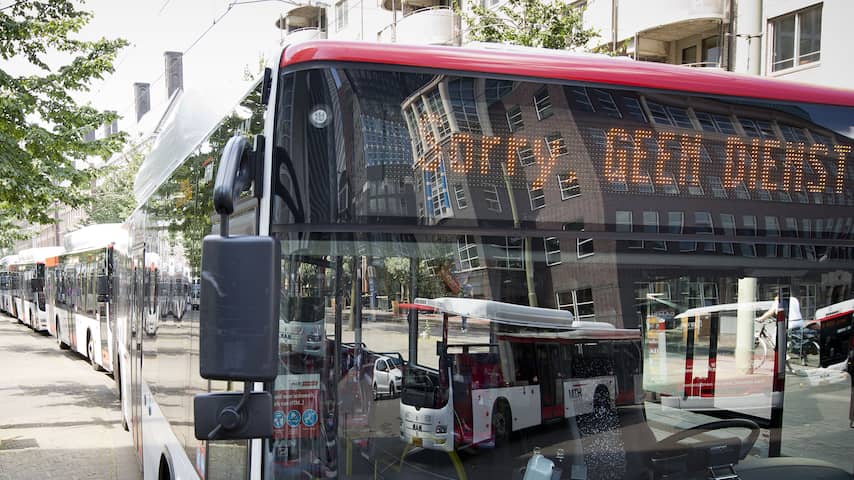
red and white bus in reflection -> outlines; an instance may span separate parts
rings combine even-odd
[[[508,441],[513,432],[566,418],[593,413],[597,409],[613,409],[617,406],[642,402],[643,397],[641,337],[638,329],[618,329],[608,323],[574,321],[572,314],[562,310],[531,307],[487,300],[458,298],[416,299],[416,304],[432,307],[442,318],[442,339],[437,345],[438,369],[410,364],[404,373],[400,405],[401,439],[409,445],[445,451],[476,446],[491,446]],[[454,316],[487,321],[493,342],[476,344],[448,344],[449,318]]]

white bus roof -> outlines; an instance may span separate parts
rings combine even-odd
[[[854,311],[854,299],[850,299],[841,302],[817,309],[815,313],[815,318],[818,320],[829,316],[834,315],[845,312]]]
[[[23,250],[18,254],[17,263],[29,263],[46,260],[44,259],[58,255],[65,251],[64,247],[54,246],[49,247],[42,247]]]
[[[98,224],[90,225],[66,234],[64,238],[65,248],[67,252],[76,252],[101,248],[105,248],[111,244],[122,243],[127,243],[127,234],[120,223],[110,223],[108,224]]]
[[[728,311],[737,311],[741,309],[751,309],[755,311],[767,311],[774,305],[774,301],[761,301],[759,302],[749,302],[722,304],[695,308],[690,309],[675,316],[675,318],[685,318],[702,315],[707,315],[713,313]]]
[[[474,318],[487,319],[497,323],[525,326],[549,328],[614,330],[614,326],[606,322],[576,321],[570,312],[562,310],[527,306],[489,300],[451,297],[443,297],[434,299],[416,298],[414,304],[426,306],[443,313]]]

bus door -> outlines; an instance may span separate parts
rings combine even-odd
[[[560,374],[560,357],[558,344],[546,344],[540,343],[535,345],[537,370],[537,376],[539,381],[541,396],[542,420],[563,417],[564,413],[562,403],[563,381]]]
[[[684,398],[695,397],[706,397],[713,398],[715,394],[715,380],[717,364],[717,352],[720,323],[720,317],[718,313],[712,313],[708,315],[689,316],[683,328],[686,346],[684,376]]]
[[[113,371],[112,359],[113,341],[112,343],[114,326],[111,318],[115,315],[110,310],[110,282],[112,270],[112,249],[109,248],[103,251],[103,256],[98,263],[99,264],[96,276],[96,291],[97,311],[99,322],[101,358],[102,364],[107,371]]]
[[[147,312],[146,302],[149,285],[149,277],[145,262],[145,247],[132,254],[133,283],[136,287],[133,291],[131,314],[130,364],[130,397],[131,429],[134,445],[137,450],[138,458],[142,459],[142,395],[141,391],[142,381],[142,344],[144,324],[143,319]]]

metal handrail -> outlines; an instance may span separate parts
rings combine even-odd
[[[680,66],[690,67],[695,68],[721,68],[721,63],[716,61],[707,61],[703,62],[696,62],[692,63],[680,64]]]
[[[325,32],[324,31],[321,27],[317,26],[310,26],[308,27],[302,27],[287,31],[286,34],[290,34],[303,31],[310,30],[316,30],[321,32]]]

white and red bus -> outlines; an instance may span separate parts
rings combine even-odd
[[[416,299],[415,304],[432,307],[442,318],[442,340],[439,346],[439,370],[411,364],[405,370],[400,404],[401,440],[410,445],[446,451],[507,441],[513,432],[558,420],[593,413],[596,408],[612,409],[618,405],[636,404],[643,400],[641,338],[639,329],[617,329],[611,324],[592,321],[575,321],[568,311],[525,306],[487,300],[459,298]],[[470,322],[485,321],[494,332],[495,342],[490,344],[448,344],[448,329],[452,317],[466,317]]]
[[[117,323],[117,308],[119,287],[116,276],[117,246],[127,244],[127,232],[123,230],[121,224],[98,224],[88,226],[66,235],[65,242],[66,251],[48,259],[51,266],[47,279],[49,315],[46,325],[61,349],[71,349],[85,357],[95,370],[103,370],[112,374],[117,356],[116,343],[119,327]]]
[[[63,247],[40,247],[19,251],[17,260],[12,266],[18,278],[17,289],[13,290],[14,314],[19,321],[37,331],[48,331],[49,327],[48,312],[48,303],[46,293],[46,282],[48,275],[48,267],[54,266],[46,260],[65,250]]]
[[[246,85],[221,95],[189,89],[176,96],[135,182],[138,207],[126,223],[129,259],[119,262],[128,283],[118,295],[128,301],[129,333],[119,348],[124,410],[146,478],[407,478],[430,477],[507,478],[524,467],[534,446],[551,456],[579,434],[558,424],[588,417],[598,392],[621,418],[608,425],[609,455],[583,455],[589,478],[650,478],[660,455],[651,428],[665,434],[710,420],[681,409],[677,420],[657,404],[627,405],[638,399],[637,329],[654,313],[673,321],[670,304],[694,308],[736,303],[739,279],[755,277],[757,292],[788,285],[804,306],[821,307],[849,298],[854,259],[853,93],[701,69],[562,53],[317,41],[286,46],[258,85]],[[231,233],[280,247],[280,256],[256,265],[252,254],[236,251],[219,258],[253,269],[251,279],[204,270],[202,239],[227,227]],[[220,309],[229,309],[235,328],[260,319],[274,322],[262,339],[278,341],[276,351],[240,348],[239,338],[205,358],[200,337]],[[185,265],[189,278],[200,278],[200,311],[187,310],[182,319],[158,314],[158,274],[173,265]],[[760,452],[806,454],[849,469],[850,457],[813,439],[786,441],[756,434],[714,452],[748,454],[757,440]],[[230,403],[223,420],[253,419],[252,427],[271,426],[276,434],[247,436],[193,413],[196,392],[243,398],[247,388],[271,402]],[[847,392],[805,399],[811,391],[786,389],[787,425],[772,422],[774,431],[807,422],[848,402]],[[371,395],[372,381],[363,351],[399,354],[404,365],[403,396]],[[212,358],[275,360],[277,376],[202,378],[199,365]],[[454,296],[465,306],[485,301],[503,315],[447,307],[454,329],[434,314],[412,310],[403,315],[395,305]],[[249,316],[243,299],[267,291],[280,312]],[[822,432],[842,446],[851,433],[844,421],[822,418]],[[495,435],[495,412],[506,419],[497,446],[474,455],[456,455],[456,447],[486,446]],[[406,433],[408,416],[430,411],[442,418],[421,419],[421,433]],[[445,445],[415,444],[424,428],[445,436]],[[218,289],[252,285],[253,291],[223,300]],[[650,412],[651,420],[622,418],[629,412]],[[684,360],[673,369],[684,374]]]

